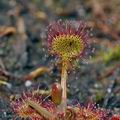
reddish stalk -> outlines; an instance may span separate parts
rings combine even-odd
[[[63,109],[64,115],[66,113],[67,103],[67,79],[68,75],[67,72],[68,66],[68,62],[67,61],[63,61],[62,64],[61,78],[61,82],[62,92],[62,100],[61,104],[63,105]]]

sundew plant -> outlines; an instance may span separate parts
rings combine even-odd
[[[88,32],[84,29],[86,29],[86,26],[84,22],[80,21],[66,21],[64,22],[60,21],[59,21],[51,23],[48,27],[48,45],[50,53],[55,55],[59,57],[62,64],[61,78],[62,96],[62,103],[66,106],[62,107],[65,109],[66,108],[67,90],[66,85],[67,87],[67,76],[68,78],[67,72],[69,68],[69,64],[72,64],[72,61],[78,57],[80,57],[82,58],[85,52],[86,48],[88,45]]]
[[[69,79],[68,72],[71,65],[73,64],[74,60],[78,59],[78,58],[82,59],[85,57],[87,48],[88,50],[89,42],[89,32],[84,21],[77,21],[73,20],[69,21],[70,20],[63,21],[59,20],[51,23],[50,24],[47,29],[48,38],[47,39],[48,43],[48,47],[49,53],[55,56],[56,57],[58,57],[61,64],[61,81],[58,83],[53,83],[50,92],[50,96],[42,94],[37,91],[34,90],[30,92],[25,92],[18,97],[13,99],[11,99],[11,105],[13,109],[14,112],[22,119],[22,118],[26,119],[29,118],[33,120],[120,120],[120,117],[116,115],[114,116],[109,114],[108,110],[107,110],[97,107],[96,103],[90,102],[85,105],[81,105],[80,102],[74,105],[68,105],[67,100],[68,99],[67,94],[67,82]]]

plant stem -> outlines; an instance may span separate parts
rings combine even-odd
[[[0,84],[1,84],[5,85],[10,86],[10,83],[6,82],[7,81],[0,80]]]
[[[30,100],[27,100],[27,104],[37,111],[37,112],[43,116],[48,119],[49,118],[53,118],[53,120],[55,116],[53,114],[46,110],[47,109],[40,106],[40,105]]]
[[[67,79],[68,75],[67,72],[68,66],[68,62],[67,61],[63,61],[62,64],[62,69],[61,76],[61,80],[62,94],[62,100],[61,104],[63,105],[62,109],[65,115],[66,112],[67,102]]]

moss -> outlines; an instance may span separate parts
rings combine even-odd
[[[116,47],[109,50],[109,52],[105,53],[104,52],[103,58],[103,62],[104,60],[105,64],[108,64],[112,61],[116,61],[120,60],[120,46],[119,45],[117,46]]]

